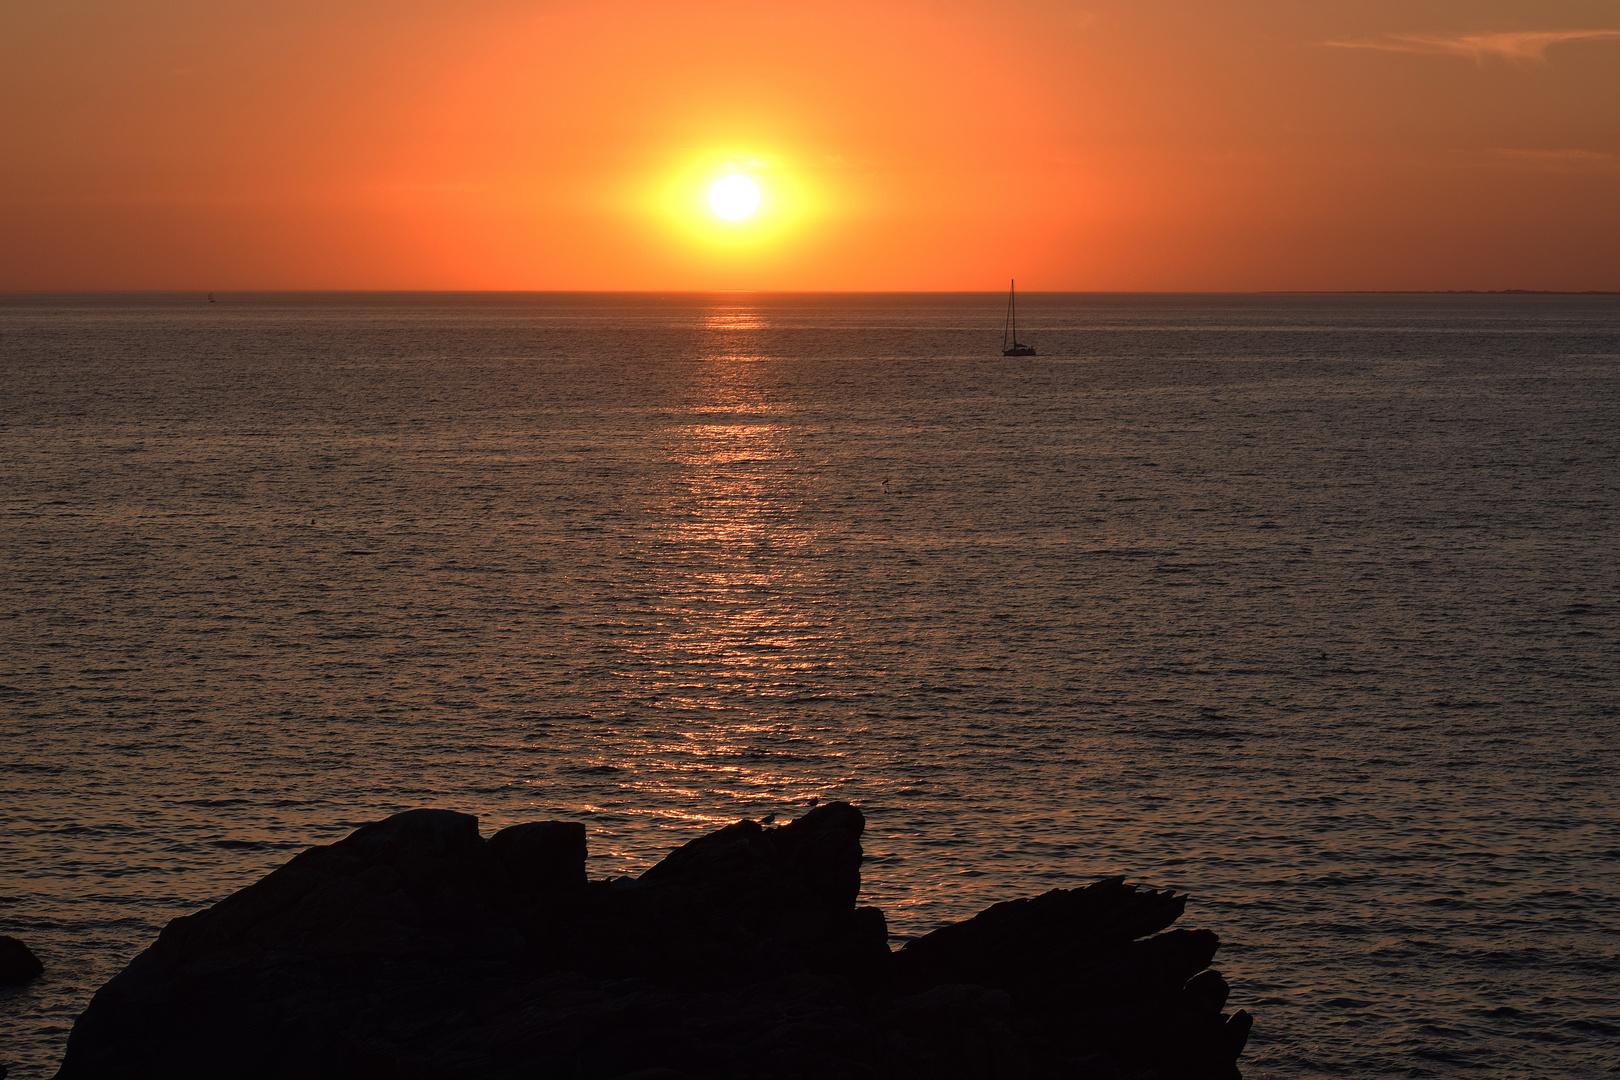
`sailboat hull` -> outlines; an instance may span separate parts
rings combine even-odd
[[[1037,355],[1036,351],[1033,347],[1021,345],[1014,346],[1003,350],[1003,356],[1033,356]]]

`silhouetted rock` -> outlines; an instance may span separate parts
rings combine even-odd
[[[43,964],[21,940],[8,936],[0,936],[0,985],[20,985],[31,981],[43,973]]]
[[[1186,898],[1109,881],[1002,904],[889,952],[882,912],[856,906],[864,818],[849,805],[833,802],[777,829],[741,821],[681,847],[639,878],[586,883],[584,828],[556,821],[516,826],[481,841],[475,818],[447,811],[415,810],[362,828],[338,844],[313,849],[210,909],[173,921],[147,951],[99,991],[73,1030],[59,1077],[68,1080],[153,1077],[512,1078],[985,1078],[1231,1078],[1250,1023],[1246,1013],[1223,1016],[1227,985],[1207,966],[1219,943],[1210,932],[1170,930]]]
[[[954,977],[1005,990],[1029,1030],[1040,1030],[1031,1047],[1046,1047],[1061,1056],[1079,1047],[1152,1066],[1168,1075],[1216,1075],[1236,1057],[1220,1011],[1226,996],[1225,981],[1207,967],[1220,943],[1211,931],[1166,930],[1184,911],[1186,897],[1167,892],[1142,891],[1114,877],[1078,890],[1054,890],[1038,897],[997,904],[969,920],[943,928],[910,943],[894,957],[901,982],[921,987]]]
[[[490,850],[505,869],[520,892],[530,896],[561,895],[582,891],[587,883],[585,864],[588,852],[585,826],[581,823],[548,821],[516,825],[497,832],[488,842]]]

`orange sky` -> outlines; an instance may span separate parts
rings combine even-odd
[[[0,289],[1001,289],[1012,275],[1028,290],[1620,289],[1620,8],[1612,0],[1283,2],[980,0],[754,3],[731,0],[544,2],[528,0],[0,0]],[[703,208],[704,185],[730,168],[757,176],[768,204],[744,225],[726,227]]]

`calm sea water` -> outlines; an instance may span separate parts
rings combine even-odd
[[[19,298],[0,300],[0,927],[33,945],[49,974],[23,990],[0,991],[0,1057],[19,1078],[51,1075],[77,1011],[171,919],[245,886],[298,851],[398,809],[439,805],[481,815],[486,829],[552,816],[587,821],[595,876],[636,871],[697,834],[743,816],[795,816],[811,797],[855,800],[869,815],[865,894],[911,935],[1005,899],[1116,874],[1193,894],[1186,923],[1218,931],[1234,1001],[1259,1017],[1243,1066],[1250,1077],[1604,1077],[1620,1066],[1620,566],[1620,297],[1030,296],[1020,307],[1039,358],[1000,358],[1002,296],[731,296],[290,296]]]

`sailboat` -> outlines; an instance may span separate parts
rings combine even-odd
[[[1015,281],[1010,280],[1009,303],[1004,330],[1003,347],[1002,352],[1004,356],[1036,356],[1034,347],[1018,343],[1016,323],[1015,290]]]

